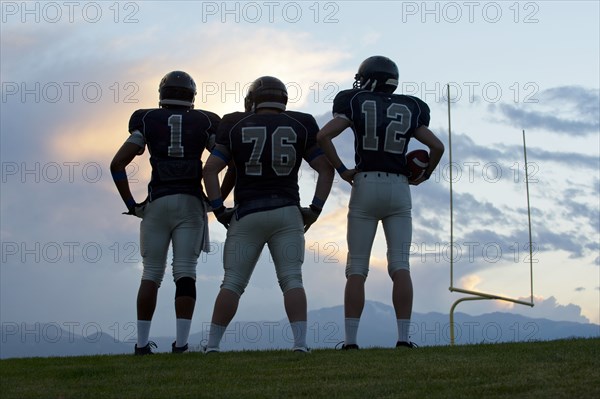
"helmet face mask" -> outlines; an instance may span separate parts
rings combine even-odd
[[[352,87],[373,91],[378,91],[390,93],[394,92],[398,85],[399,72],[395,63],[389,58],[382,56],[373,56],[364,60],[359,67],[357,74],[355,76],[355,81]]]
[[[196,91],[196,84],[190,75],[182,71],[173,71],[166,74],[162,79],[159,85],[159,106],[181,106],[193,108]]]
[[[251,85],[244,100],[245,111],[248,112],[255,111],[261,108],[273,108],[281,111],[285,111],[288,99],[287,90],[285,84],[275,77],[269,76],[264,76],[255,80]]]

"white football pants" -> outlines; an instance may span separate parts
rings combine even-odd
[[[350,198],[349,205],[347,233],[348,251],[346,270],[346,276],[357,274],[367,277],[369,269],[369,261],[373,243],[379,221],[382,221],[387,245],[388,272],[391,277],[397,270],[404,269],[409,270],[409,253],[412,236],[412,224],[411,211],[412,205],[410,187],[406,176],[382,172],[360,172],[355,175]]]
[[[228,230],[224,248],[223,260],[224,264],[224,278],[221,287],[231,290],[241,296],[248,284],[251,276],[265,244],[267,244],[274,263],[277,277],[281,290],[285,292],[291,289],[303,287],[301,268],[304,260],[305,241],[304,236],[303,223],[300,211],[297,206],[287,206],[271,210],[258,212],[247,215],[238,220],[234,217]]]
[[[169,246],[172,242],[173,256],[172,265],[174,282],[183,277],[196,278],[196,272],[197,260],[203,247],[208,240],[207,217],[204,202],[196,196],[185,194],[175,194],[161,197],[147,204],[144,210],[143,218],[140,227],[140,247],[143,263],[143,270],[142,279],[154,281],[160,286],[164,276]]]

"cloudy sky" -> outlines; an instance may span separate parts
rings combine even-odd
[[[431,129],[448,144],[447,88],[449,84],[452,115],[454,230],[454,287],[530,301],[531,289],[527,205],[522,130],[526,132],[533,248],[533,308],[500,301],[467,302],[457,310],[473,314],[500,310],[549,319],[600,323],[599,142],[599,7],[597,2],[540,1],[536,2],[283,2],[1,2],[1,221],[0,318],[2,325],[39,322],[57,323],[80,335],[90,325],[122,340],[130,334],[135,315],[135,299],[141,273],[137,219],[121,215],[124,208],[109,174],[109,161],[127,136],[128,117],[137,109],[157,106],[159,78],[171,70],[186,70],[198,83],[196,107],[222,114],[242,109],[244,93],[252,80],[261,75],[276,75],[289,86],[290,109],[312,113],[321,125],[329,121],[334,94],[350,86],[360,61],[377,53],[394,59],[400,68],[400,92],[418,96],[431,105]],[[412,189],[414,230],[411,264],[415,288],[415,312],[448,312],[452,303],[463,295],[450,292],[450,166],[447,152],[430,182]],[[320,220],[308,231],[304,273],[310,310],[342,304],[346,253],[345,232],[349,186],[338,179]],[[239,309],[236,320],[279,320],[285,315],[271,260],[265,250]],[[192,330],[197,331],[209,319],[222,276],[221,258],[225,229],[211,217],[211,253],[203,254],[198,263],[198,303]],[[381,229],[372,254],[372,269],[367,284],[367,298],[391,304],[391,284],[385,270],[385,248]],[[152,335],[174,335],[173,288],[169,267],[160,295]],[[139,202],[144,198],[150,171],[146,152],[128,168],[132,189]],[[301,179],[302,202],[307,205],[312,197],[316,176],[304,166]],[[352,135],[349,130],[335,140],[347,165],[353,164]]]

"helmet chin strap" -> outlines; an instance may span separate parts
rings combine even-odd
[[[372,84],[371,85],[370,90],[372,93],[375,89],[377,85],[377,80],[374,80]]]
[[[377,83],[377,80],[374,80],[371,84],[371,79],[368,79],[364,84],[360,85],[360,88],[365,90],[374,91],[376,87]]]

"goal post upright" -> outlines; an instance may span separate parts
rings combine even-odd
[[[447,105],[448,127],[448,146],[449,168],[449,184],[450,206],[450,290],[452,291],[453,287],[454,245],[453,222],[453,175],[452,152],[451,129],[450,94],[450,86],[451,85],[447,84]]]
[[[531,218],[530,195],[529,186],[528,169],[527,154],[526,145],[525,130],[522,131],[523,139],[523,148],[524,158],[525,178],[527,202],[528,226],[529,249],[530,271],[530,285],[531,305],[532,307],[534,302],[533,289],[533,260],[532,235]]]
[[[530,302],[498,295],[459,288],[454,286],[454,226],[453,203],[453,175],[452,171],[453,165],[452,150],[451,127],[450,84],[447,84],[447,103],[448,125],[448,146],[449,168],[450,215],[450,291],[465,294],[470,296],[460,298],[453,303],[450,310],[449,318],[450,340],[451,345],[455,345],[454,313],[456,306],[460,303],[465,301],[486,300],[499,300],[534,307],[533,282],[533,257],[531,219],[529,184],[527,158],[525,134],[525,130],[523,130],[523,147],[524,159],[528,222],[529,244],[530,276]]]

